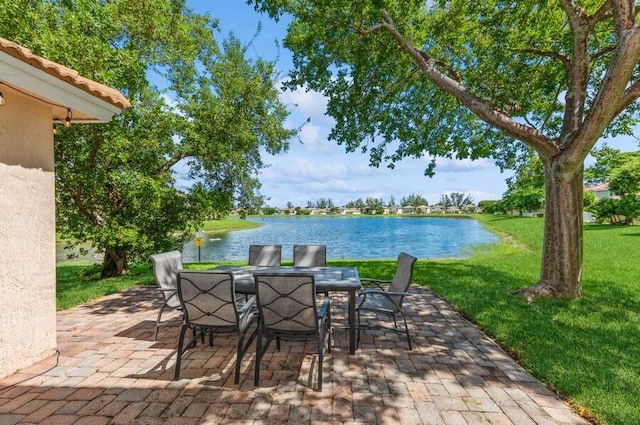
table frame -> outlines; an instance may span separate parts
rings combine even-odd
[[[355,355],[356,343],[356,314],[355,310],[356,292],[362,287],[357,268],[353,267],[297,267],[285,266],[273,267],[243,266],[221,265],[213,269],[233,273],[236,286],[236,292],[247,294],[253,294],[255,291],[255,282],[253,276],[254,273],[313,273],[317,292],[348,292],[348,308],[349,352],[351,355]],[[338,279],[331,275],[340,271],[342,276]]]

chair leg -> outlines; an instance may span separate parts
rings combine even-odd
[[[176,364],[175,369],[174,380],[179,380],[181,363],[182,353],[183,355],[184,338],[187,328],[187,326],[183,324],[180,334],[178,343],[177,354]]]
[[[258,332],[256,346],[255,372],[254,381],[254,386],[258,386],[259,384],[260,370],[260,366],[262,355],[262,334],[259,330]]]
[[[167,304],[166,301],[165,301],[160,309],[160,310],[157,317],[156,325],[154,335],[154,341],[157,341],[158,333],[161,321],[161,317],[164,310]]]
[[[317,377],[318,385],[318,391],[322,391],[323,375],[323,368],[324,346],[325,343],[324,338],[325,340],[324,335],[321,335],[323,341],[319,341],[318,372],[318,379]]]
[[[236,360],[236,365],[235,372],[234,383],[237,384],[239,383],[240,371],[241,364],[243,355],[244,354],[243,349],[243,345],[244,333],[240,333],[238,337],[237,353]]]
[[[332,345],[331,334],[331,320],[330,307],[327,312],[327,325],[326,330],[328,337],[328,345],[327,349],[330,354],[332,352],[332,348],[331,343]]]
[[[357,310],[357,321],[356,326],[357,326],[356,345],[356,349],[360,348],[359,347],[360,342],[361,324],[360,310]]]
[[[404,321],[405,330],[407,338],[409,350],[412,350],[412,345],[407,322],[405,315],[401,312],[402,317]]]
[[[235,380],[235,384],[239,384],[240,369],[242,360],[246,352],[250,345],[256,337],[257,333],[257,330],[254,331],[249,338],[246,343],[243,342],[246,333],[246,329],[244,332],[240,333],[238,341],[238,348],[236,360]]]

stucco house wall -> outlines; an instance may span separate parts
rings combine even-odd
[[[0,103],[0,379],[55,353],[56,343],[55,189],[53,124],[69,118],[70,123],[97,123],[106,122],[131,104],[118,91],[82,77],[75,71],[36,55],[24,47],[0,37],[0,93],[4,102]]]
[[[55,292],[55,236],[55,216],[52,121],[50,109],[3,87],[3,94],[10,102],[0,108],[0,221],[0,297],[2,304],[0,311],[0,376],[5,376],[54,353],[56,345]]]

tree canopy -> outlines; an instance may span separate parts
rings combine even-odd
[[[602,136],[629,134],[638,118],[640,30],[636,24],[636,3],[626,0],[560,0],[556,2],[524,1],[519,2],[450,0],[397,0],[357,1],[251,0],[257,9],[277,18],[286,12],[293,17],[284,44],[294,52],[294,67],[289,86],[302,86],[321,92],[329,98],[327,113],[337,120],[330,137],[350,150],[368,150],[373,166],[428,154],[432,159],[424,174],[433,175],[436,157],[474,158],[491,157],[501,168],[511,168],[534,152],[543,164],[545,187],[545,233],[539,282],[520,292],[528,298],[538,296],[581,297],[582,261],[582,174],[584,159]]]
[[[590,181],[597,184],[607,184],[607,188],[615,196],[596,200],[588,207],[599,221],[607,220],[611,223],[622,223],[631,224],[640,214],[640,152],[623,152],[607,147],[594,151],[594,156],[597,160],[595,164],[585,170],[585,175],[589,176]]]
[[[86,241],[105,254],[102,271],[103,278],[126,273],[129,261],[147,261],[150,253],[180,247],[189,234],[202,220],[230,212],[235,199],[259,198],[257,174],[263,166],[261,151],[276,153],[287,148],[287,141],[296,133],[283,125],[288,113],[279,99],[274,66],[268,60],[247,58],[248,47],[231,35],[222,39],[216,28],[216,21],[209,16],[194,14],[179,0],[116,0],[107,2],[96,0],[9,0],[0,5],[0,21],[5,37],[30,49],[35,53],[76,70],[82,75],[122,91],[134,106],[107,124],[60,128],[55,139],[55,159],[58,230],[76,242]],[[187,181],[198,182],[192,186]]]

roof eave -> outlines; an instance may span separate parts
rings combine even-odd
[[[124,109],[91,94],[55,76],[49,74],[4,52],[0,52],[0,82],[28,91],[28,95],[40,100],[58,105],[81,113],[74,114],[73,122],[98,123],[110,121],[113,116],[118,114]]]

